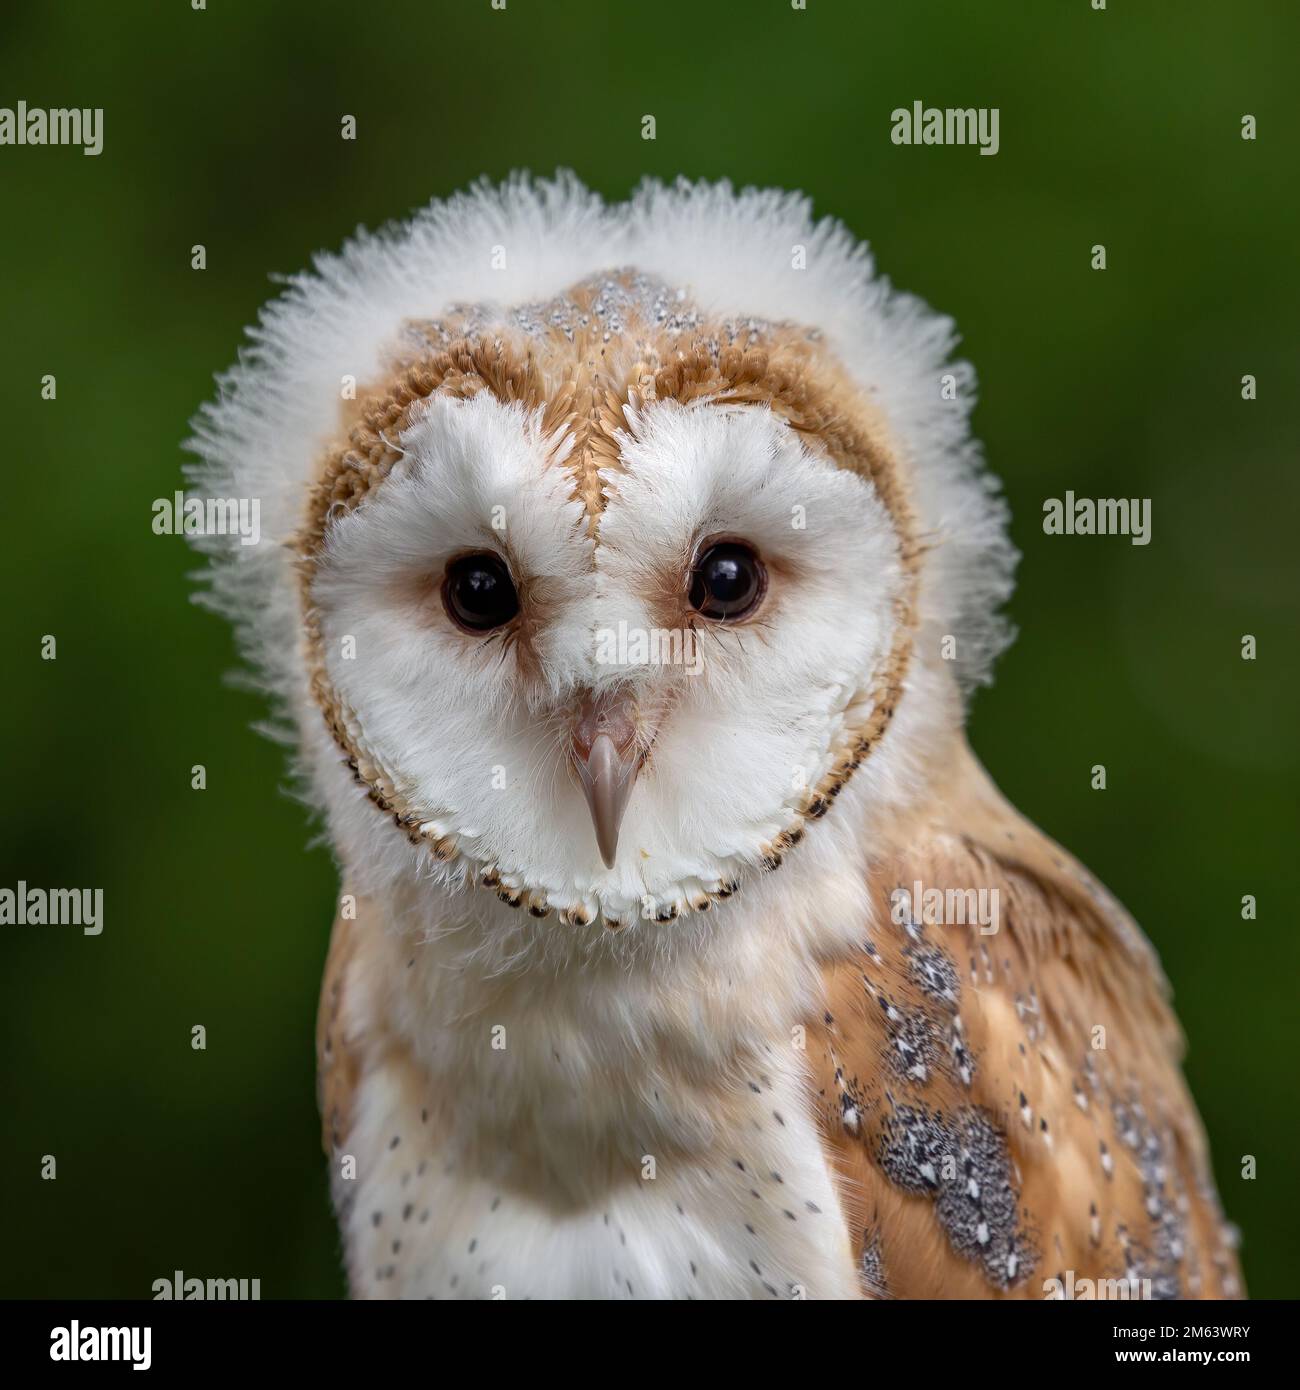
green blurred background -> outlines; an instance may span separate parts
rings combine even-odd
[[[1015,804],[1080,856],[1132,909],[1161,950],[1190,1042],[1189,1067],[1254,1295],[1295,1296],[1300,1217],[1297,1039],[1295,611],[1297,298],[1297,6],[1278,3],[953,3],[613,2],[316,3],[42,3],[5,4],[0,49],[0,105],[104,107],[104,152],[0,147],[0,388],[6,412],[0,885],[102,885],[107,926],[97,939],[63,928],[6,928],[0,942],[4,1294],[142,1296],[171,1271],[260,1278],[264,1298],[342,1293],[314,1100],[313,1017],[336,885],[331,861],[284,784],[283,753],[253,732],[260,704],[222,681],[236,660],[226,627],[190,603],[192,558],[181,540],[151,534],[151,502],[178,487],[187,422],[272,288],[266,274],[299,270],[313,251],[487,175],[568,165],[608,197],[619,198],[646,172],[799,187],[866,238],[893,279],[956,316],[982,385],[976,424],[1008,493],[1023,559],[1011,611],[1022,633],[973,711],[974,745]],[[889,111],[914,102],[1001,108],[1001,153],[891,145]],[[1044,536],[1041,502],[1064,493],[1153,498],[1153,543]],[[1092,764],[1107,764],[1109,790],[1090,790]],[[1257,635],[1259,660],[1240,660],[1243,633]],[[1259,400],[1242,402],[1242,374],[1258,376]],[[1258,895],[1259,920],[1241,921],[1244,893]],[[190,790],[192,764],[207,765],[208,790]],[[1258,141],[1240,139],[1242,114],[1257,116]],[[57,375],[57,401],[39,399],[43,374]],[[40,660],[42,635],[58,637],[57,661]],[[358,117],[356,143],[339,139],[345,113]],[[207,246],[208,269],[190,270],[192,244]],[[193,1024],[207,1026],[207,1051],[190,1050]],[[1088,266],[1096,242],[1108,247],[1104,274]],[[45,1153],[57,1156],[57,1181],[39,1178]],[[645,113],[657,116],[657,141],[640,139]]]

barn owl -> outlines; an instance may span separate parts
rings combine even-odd
[[[303,792],[324,819],[342,874],[318,1021],[319,1102],[349,1285],[357,1298],[916,1298],[1235,1295],[1240,1281],[1158,961],[1136,926],[1090,874],[1006,804],[965,742],[965,704],[1010,635],[1000,614],[1014,563],[1005,507],[971,436],[972,370],[952,359],[952,324],[877,276],[866,248],[796,194],[648,182],[625,204],[609,205],[567,175],[478,186],[318,261],[271,306],[195,427],[193,484],[209,496],[260,500],[260,544],[209,536],[211,602],[227,615],[294,737]]]

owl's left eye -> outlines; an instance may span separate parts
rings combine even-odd
[[[472,632],[485,632],[504,625],[517,615],[520,606],[517,592],[507,567],[500,557],[490,552],[460,556],[448,565],[442,588],[443,603],[449,615],[458,626]]]
[[[749,546],[738,542],[723,541],[707,547],[697,560],[690,578],[689,601],[702,615],[720,621],[738,621],[757,608],[766,591],[766,570],[758,556]]]

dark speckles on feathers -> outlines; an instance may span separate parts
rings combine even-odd
[[[955,1252],[982,1266],[986,1278],[996,1287],[1009,1288],[1027,1278],[1036,1263],[1036,1251],[1019,1227],[1018,1199],[1012,1185],[1011,1164],[1004,1137],[984,1111],[969,1106],[952,1119],[922,1106],[896,1106],[883,1124],[877,1160],[890,1181],[906,1191],[929,1194],[934,1198],[936,1215]]]
[[[878,1232],[868,1227],[863,1233],[861,1263],[861,1278],[868,1292],[879,1298],[888,1297],[888,1291],[881,1240]]]
[[[851,1084],[843,1089],[840,1096],[841,1121],[845,1128],[851,1132],[857,1133],[861,1125],[862,1101],[856,1087]]]
[[[958,1079],[967,1089],[971,1086],[976,1070],[975,1058],[966,1041],[960,1016],[954,1016],[949,1037],[952,1067]]]
[[[938,1189],[940,1164],[953,1148],[953,1136],[941,1116],[932,1114],[923,1107],[896,1106],[884,1123],[877,1159],[888,1179],[905,1191],[932,1193]]]
[[[916,986],[930,998],[956,1008],[960,998],[960,979],[952,959],[947,952],[938,947],[919,946],[910,948],[904,953],[907,961],[909,977]]]
[[[1148,1239],[1140,1245],[1135,1242],[1129,1259],[1130,1276],[1150,1281],[1152,1299],[1177,1299],[1182,1295],[1181,1268],[1186,1249],[1185,1226],[1179,1207],[1179,1182],[1167,1163],[1166,1151],[1170,1144],[1168,1135],[1162,1135],[1150,1121],[1140,1100],[1133,1096],[1127,1103],[1117,1100],[1112,1103],[1112,1117],[1119,1140],[1134,1155],[1143,1183],[1143,1208],[1149,1222]]]
[[[882,993],[876,996],[883,1017],[887,1039],[885,1059],[892,1073],[900,1079],[915,1084],[925,1084],[945,1059],[945,1049],[938,1021],[923,1010],[897,1005]]]

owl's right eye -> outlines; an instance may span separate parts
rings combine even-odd
[[[490,551],[458,557],[448,565],[442,587],[443,605],[454,623],[463,629],[475,633],[486,632],[505,625],[518,614],[520,605],[517,591],[506,565],[500,557]]]

